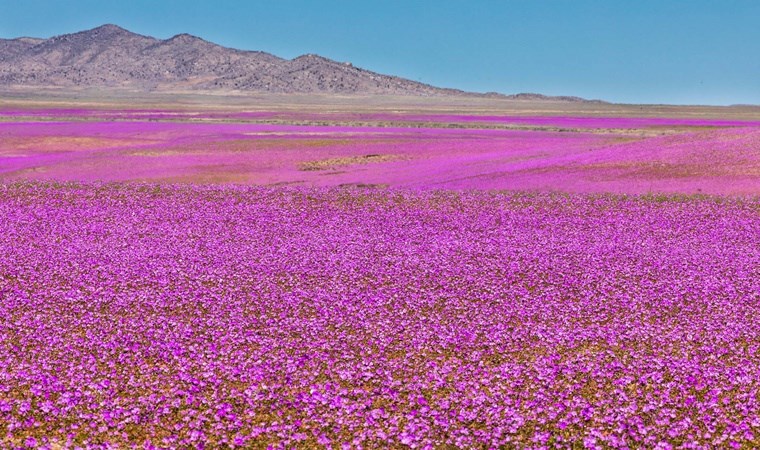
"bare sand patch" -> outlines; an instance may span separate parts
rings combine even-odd
[[[303,162],[299,164],[299,170],[304,171],[317,171],[334,169],[334,168],[347,166],[387,162],[402,159],[402,155],[396,155],[366,154],[368,155],[354,156],[338,157],[319,160]]]
[[[60,152],[73,151],[116,148],[139,143],[142,145],[153,143],[151,141],[117,138],[109,138],[78,136],[24,136],[22,137],[7,137],[0,139],[0,154],[16,152]]]

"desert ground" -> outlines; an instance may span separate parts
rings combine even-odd
[[[371,185],[379,187],[531,190],[572,192],[757,194],[760,183],[760,107],[643,107],[590,103],[524,102],[493,99],[345,98],[310,96],[251,96],[189,95],[176,100],[160,95],[131,99],[115,96],[103,99],[83,91],[80,98],[56,100],[54,96],[6,95],[0,105],[0,180],[112,181],[317,186]]]
[[[760,107],[690,107],[460,98],[162,94],[10,90],[0,96],[0,421],[0,445],[21,448],[755,448],[760,443]]]

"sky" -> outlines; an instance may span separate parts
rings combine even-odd
[[[0,39],[23,36],[46,37],[93,28],[111,22],[135,32],[162,38],[186,32],[225,46],[269,52],[288,59],[310,52],[378,72],[396,75],[439,86],[482,92],[494,91],[503,93],[534,92],[550,95],[569,95],[627,103],[707,104],[760,104],[760,0],[433,0],[268,0],[0,0]]]

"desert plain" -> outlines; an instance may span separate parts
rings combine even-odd
[[[478,98],[287,95],[76,93],[40,89],[5,91],[0,100],[0,444],[16,448],[752,448],[760,444],[760,107],[688,107]]]

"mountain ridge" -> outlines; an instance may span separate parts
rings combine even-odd
[[[466,96],[505,98],[519,100],[544,100],[570,102],[601,102],[568,96],[555,97],[538,94],[475,93],[451,88],[442,88],[396,76],[382,74],[314,54],[305,54],[292,59],[285,59],[266,52],[228,48],[183,32],[164,40],[132,32],[114,24],[106,24],[95,28],[45,39],[25,37],[0,40],[0,87],[36,86],[47,87],[129,88],[145,91],[195,90],[202,91],[230,90],[269,93],[308,93],[353,95]]]

